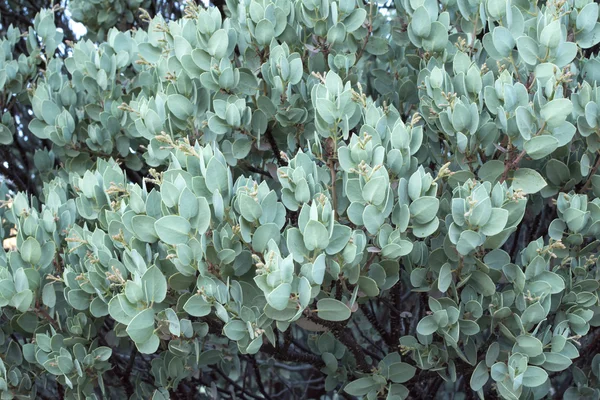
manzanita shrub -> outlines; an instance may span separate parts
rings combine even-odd
[[[33,174],[40,182],[39,196],[16,190],[10,181],[2,181],[2,238],[16,236],[16,250],[0,252],[0,390],[2,399],[335,398],[400,399],[411,398],[600,399],[600,262],[597,255],[600,233],[600,59],[595,53],[600,40],[599,5],[591,0],[399,0],[383,3],[348,0],[228,0],[224,12],[187,3],[182,19],[168,20],[139,9],[145,1],[117,2],[107,15],[105,2],[74,2],[73,16],[89,22],[90,34],[77,42],[66,42],[54,22],[56,8],[42,10],[27,33],[5,26],[0,44],[0,86],[2,97],[0,143],[8,146],[26,131],[45,145],[35,151]],[[127,31],[105,29],[108,22],[141,14],[143,28]],[[27,126],[10,111],[14,103],[29,108],[32,120]]]

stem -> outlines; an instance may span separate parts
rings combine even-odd
[[[335,170],[336,163],[335,159],[332,158],[329,162],[329,166],[330,170],[332,183],[331,186],[332,208],[333,206],[333,216],[334,220],[337,220],[337,207],[336,184],[336,168]]]
[[[526,150],[524,150],[512,161],[505,161],[505,166],[503,174],[499,181],[501,183],[505,181],[511,168],[516,168],[522,159],[526,154]],[[533,134],[534,137],[539,135],[543,132],[546,127],[546,123],[544,120],[544,122],[534,136]]]
[[[505,166],[503,174],[499,181],[501,183],[505,181],[507,179],[509,171],[517,166],[523,157],[525,156],[526,152],[524,149],[513,161],[507,161],[505,162]]]
[[[358,65],[357,64],[363,55],[365,50],[368,43],[368,41],[373,29],[372,23],[373,9],[373,5],[375,0],[371,0],[369,6],[369,20],[368,25],[367,27],[368,31],[363,43],[362,47],[360,48],[355,61],[354,65]]]

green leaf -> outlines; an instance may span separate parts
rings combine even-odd
[[[61,109],[53,102],[48,100],[44,100],[42,104],[42,116],[45,122],[50,125],[55,125],[56,119],[61,112]]]
[[[538,58],[539,50],[537,42],[532,38],[528,36],[520,36],[516,41],[519,57],[526,63],[530,65],[535,65],[539,62]]]
[[[503,57],[508,57],[515,45],[515,41],[511,33],[506,27],[498,26],[493,29],[493,42],[494,46],[499,53]]]
[[[471,376],[470,382],[470,386],[474,391],[478,391],[482,389],[487,382],[490,376],[488,369],[484,361],[480,361],[477,366],[473,372]]]
[[[321,250],[326,249],[329,244],[329,234],[327,230],[323,224],[318,221],[314,220],[310,220],[306,225],[303,234],[304,243],[307,249],[310,251],[317,249]]]
[[[553,49],[557,47],[561,41],[561,23],[559,19],[558,19],[551,22],[551,23],[544,27],[540,35],[540,43],[548,48]]]
[[[346,36],[346,31],[345,27],[343,23],[337,23],[330,28],[327,34],[327,42],[333,45],[336,44],[341,43],[345,40]]]
[[[364,186],[362,192],[363,199],[367,202],[378,206],[382,204],[386,198],[387,190],[389,185],[386,179],[382,176],[378,176],[369,180]]]
[[[42,291],[42,300],[43,304],[50,308],[54,307],[56,303],[56,295],[53,283],[49,283],[44,286],[44,287]]]
[[[139,343],[143,343],[150,339],[154,331],[154,317],[155,315],[153,309],[145,309],[137,314],[131,321],[128,326],[126,330],[127,333],[133,341]]]
[[[385,55],[388,51],[388,46],[389,48],[388,41],[383,38],[374,36],[370,38],[365,47],[365,49],[368,53],[377,56]]]
[[[50,38],[51,36],[55,34],[56,30],[54,19],[53,15],[46,15],[45,17],[41,18],[40,23],[36,25],[37,34],[44,39]]]
[[[253,198],[245,194],[241,194],[238,199],[239,202],[240,212],[245,219],[251,222],[258,220],[262,215],[262,209],[259,203]]]
[[[175,54],[177,58],[177,59],[181,61],[182,57],[186,55],[191,55],[192,49],[192,48],[189,42],[184,38],[182,36],[176,35],[173,39]]]
[[[76,289],[68,291],[67,299],[69,303],[74,309],[82,311],[88,309],[91,302],[91,298],[90,294],[80,289]]]
[[[334,255],[340,253],[347,244],[349,240],[352,233],[352,229],[347,226],[339,224],[334,224],[333,231],[328,245],[325,250],[328,255]]]
[[[542,136],[537,136],[526,142],[525,141],[524,148],[527,153],[532,159],[537,160],[545,157],[551,153],[558,148],[559,144],[558,140],[552,136],[548,135],[540,135]]]
[[[266,19],[262,19],[257,24],[254,31],[254,35],[258,44],[263,46],[269,44],[275,36],[275,31],[272,22]]]
[[[259,226],[252,237],[252,246],[255,251],[261,253],[265,250],[269,241],[274,240],[277,244],[280,241],[281,235],[279,228],[276,223],[270,223]]]
[[[0,125],[0,144],[3,145],[9,145],[13,143],[13,135],[11,131],[5,125],[1,124]],[[30,127],[31,125],[33,123],[30,123]]]
[[[24,261],[32,264],[36,264],[40,260],[41,256],[41,247],[38,241],[33,237],[28,237],[23,243],[20,247],[21,256]]]
[[[471,271],[471,277],[468,283],[478,292],[485,296],[492,296],[496,292],[496,288],[494,282],[490,277],[490,276],[478,270]]]
[[[486,352],[485,361],[487,366],[491,368],[494,364],[498,358],[500,351],[499,343],[497,342],[493,342],[488,348]]]
[[[142,288],[144,293],[145,299],[147,303],[160,303],[165,299],[167,291],[167,281],[165,277],[158,267],[155,265],[147,270],[142,277]]]
[[[512,189],[521,189],[524,194],[534,194],[538,192],[542,189],[547,186],[547,184],[543,177],[536,171],[532,169],[526,168],[519,168],[514,174],[512,181]]]
[[[239,341],[245,337],[248,333],[248,329],[246,323],[240,320],[232,320],[223,327],[223,333],[231,340]]]
[[[424,38],[422,42],[423,47],[426,51],[433,52],[439,52],[443,51],[448,43],[448,31],[445,25],[438,21],[436,21],[431,24],[431,28],[430,33],[427,38]]]
[[[278,286],[266,296],[268,304],[276,310],[280,311],[285,309],[289,303],[291,291],[291,285],[288,283],[282,283]]]
[[[140,342],[135,342],[136,346],[140,353],[145,354],[153,354],[157,351],[160,344],[160,340],[157,335],[153,333],[150,337],[149,339],[142,343]]]
[[[569,358],[562,354],[553,352],[552,353],[544,352],[545,360],[541,367],[548,371],[555,372],[562,371],[568,368],[572,363],[572,362]]]
[[[430,335],[437,331],[438,327],[438,324],[436,320],[433,315],[428,315],[421,319],[417,325],[417,332],[420,334],[425,336]]]
[[[555,128],[562,124],[566,119],[573,111],[573,104],[570,99],[560,98],[548,102],[541,108],[540,113],[541,117],[547,123],[547,127],[551,129]]]
[[[507,210],[500,208],[492,208],[491,215],[488,221],[484,226],[480,228],[480,232],[487,236],[493,236],[498,234],[504,230],[508,221],[509,213]]]
[[[468,255],[472,251],[482,244],[480,235],[476,232],[469,230],[462,232],[456,245],[457,251],[462,255]]]
[[[438,290],[443,293],[447,291],[450,286],[452,282],[452,271],[450,263],[446,263],[441,267],[438,279]]]
[[[480,227],[486,224],[489,220],[491,216],[492,209],[491,202],[490,198],[487,197],[482,200],[478,201],[472,209],[471,213],[468,218],[469,224],[472,226],[476,226]]]
[[[108,308],[110,316],[118,322],[125,325],[128,325],[136,314],[137,310],[134,305],[130,303],[124,294],[119,294],[110,300]]]
[[[533,366],[528,366],[523,375],[523,386],[530,387],[537,387],[542,385],[548,380],[548,375],[546,371],[541,368]]]
[[[367,11],[362,8],[355,8],[349,16],[344,19],[344,24],[348,33],[354,32],[362,26],[367,16]]]
[[[412,20],[410,26],[414,34],[419,37],[423,38],[427,37],[430,33],[431,29],[431,18],[428,13],[425,7],[421,6],[415,10],[412,16]]]
[[[201,317],[205,316],[209,314],[211,310],[211,305],[204,299],[202,295],[197,294],[192,296],[191,296],[185,304],[183,308],[188,314],[194,317]]]
[[[171,215],[163,217],[156,221],[154,226],[159,238],[164,242],[171,245],[184,244],[188,241],[191,228],[190,223],[181,216]]]
[[[227,32],[223,29],[219,29],[213,33],[208,43],[208,53],[214,57],[218,60],[226,56],[229,44],[229,40]]]
[[[581,10],[577,16],[576,23],[577,30],[590,31],[594,28],[598,20],[599,10],[599,5],[595,2],[591,2],[581,9]]]
[[[33,294],[31,290],[27,289],[15,294],[10,301],[10,305],[17,309],[18,311],[23,312],[27,312],[32,303],[33,299]]]
[[[416,372],[416,368],[409,364],[402,362],[398,362],[390,365],[389,368],[389,380],[395,383],[404,383],[408,381],[413,378]]]
[[[228,176],[226,167],[214,156],[209,162],[207,166],[206,172],[206,176],[209,177],[206,181],[206,186],[209,190],[212,194],[213,193],[218,190],[222,194],[228,192]]]
[[[324,298],[317,302],[317,310],[319,318],[330,321],[343,321],[348,319],[351,315],[351,311],[347,305],[335,299],[328,298]]]
[[[535,357],[543,353],[543,346],[541,341],[535,337],[527,335],[521,335],[516,338],[519,347],[523,353],[530,357]]]
[[[323,283],[324,276],[326,268],[325,259],[325,254],[320,254],[314,262],[312,266],[312,277],[315,283],[319,285]]]
[[[181,193],[178,202],[178,207],[179,215],[188,221],[193,218],[198,214],[199,210],[199,205],[197,197],[193,194],[191,190],[186,187]]]
[[[134,233],[138,238],[144,242],[150,243],[154,243],[158,240],[158,236],[156,232],[155,225],[156,219],[152,217],[145,215],[137,215],[132,218],[131,223]]]
[[[536,302],[528,307],[521,316],[522,324],[527,328],[532,326],[544,320],[546,313],[540,302]]]
[[[192,115],[194,110],[193,105],[190,100],[183,96],[179,94],[173,94],[168,96],[167,101],[167,105],[175,117],[182,120],[186,120],[188,118]]]
[[[363,377],[349,383],[344,387],[344,391],[349,394],[353,396],[363,396],[370,392],[373,389],[377,387],[373,378],[371,377]]]
[[[439,218],[435,218],[428,223],[423,225],[419,224],[415,224],[413,227],[413,233],[416,237],[421,238],[425,238],[434,234],[437,230],[439,226]]]
[[[416,223],[421,224],[425,224],[432,220],[436,216],[439,206],[439,201],[437,198],[430,196],[424,196],[417,199],[410,204],[409,208],[411,216]]]

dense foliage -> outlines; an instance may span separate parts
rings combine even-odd
[[[89,29],[85,37],[76,41],[60,8],[41,9],[27,26],[28,6],[19,23],[9,26],[3,13],[0,46],[1,237],[15,237],[16,249],[0,252],[0,399],[201,398],[405,398],[600,399],[600,262],[597,254],[600,235],[600,64],[596,46],[600,41],[599,5],[591,0],[399,0],[381,3],[352,0],[227,0],[225,8],[187,6],[145,11],[151,0],[102,1],[71,0],[66,10]],[[0,7],[18,9],[18,2],[3,0]]]

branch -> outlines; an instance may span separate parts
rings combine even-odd
[[[275,139],[270,129],[266,129],[265,136],[271,148],[279,166],[285,166],[289,163],[285,160],[284,160],[279,149]]]
[[[374,314],[367,308],[366,304],[362,303],[364,304],[359,304],[359,308],[370,323],[377,331],[388,347],[394,347],[394,344],[385,328],[381,325]]]
[[[215,367],[211,369],[222,377],[231,385],[239,391],[245,395],[249,397],[254,399],[261,400],[261,397],[255,395],[251,393],[244,389],[234,381],[230,378],[217,367]]]
[[[314,368],[319,369],[323,367],[324,363],[321,358],[316,356],[312,354],[305,354],[287,350],[289,351],[284,352],[280,349],[276,349],[269,343],[263,345],[261,349],[266,353],[281,361],[298,363],[305,364],[311,364]]]
[[[14,169],[9,168],[4,165],[4,162],[0,162],[0,173],[9,180],[13,182],[18,191],[27,191],[28,185],[21,179],[19,171],[15,164]],[[2,154],[2,158],[6,161],[10,161],[10,157],[7,152],[4,148],[0,147],[0,154]],[[29,174],[29,171],[25,172]]]
[[[123,382],[128,399],[134,394],[134,389],[132,384],[130,380],[130,377],[133,367],[137,353],[137,349],[135,345],[134,345],[130,354],[130,358],[127,366],[121,379]]]
[[[334,322],[324,320],[314,315],[308,315],[308,319],[316,323],[329,328],[336,339],[342,343],[354,356],[359,370],[366,373],[371,372],[371,365],[368,364],[366,360],[366,355],[363,348],[357,343],[353,336],[350,335],[344,330],[345,326]]]
[[[517,167],[521,160],[526,154],[526,150],[524,150],[514,159],[516,160],[510,161],[506,160],[504,164],[504,170],[502,175],[499,181],[500,183],[504,182],[507,179],[509,171]]]
[[[270,173],[264,170],[258,168],[250,164],[244,160],[239,160],[243,162],[239,163],[246,169],[250,172],[255,173],[257,173],[261,175],[272,179],[273,178]]]
[[[400,329],[400,315],[396,312],[390,309],[390,339],[392,343],[399,343],[399,339],[401,334]],[[400,293],[402,289],[402,283],[400,279],[390,290],[391,292],[391,302],[396,310],[400,307],[400,299],[401,295]]]
[[[271,398],[266,391],[264,386],[263,383],[262,378],[259,367],[254,356],[250,356],[249,359],[253,367],[256,380],[259,390],[263,395],[265,398],[270,400]]]
[[[57,321],[53,318],[42,308],[35,308],[34,311],[38,316],[40,316],[49,322],[57,331],[61,331],[60,325],[59,325]]]
[[[358,65],[357,64],[362,57],[368,43],[369,38],[372,33],[373,29],[372,21],[373,15],[373,5],[375,1],[376,0],[370,0],[369,7],[369,13],[368,18],[369,20],[367,24],[367,34],[365,37],[363,44],[359,50],[354,65]]]

